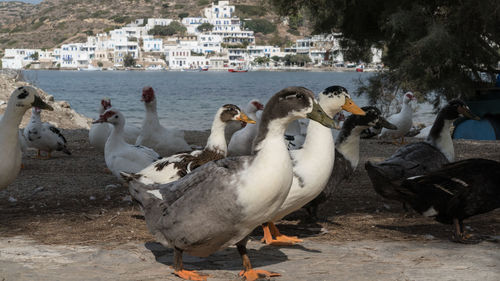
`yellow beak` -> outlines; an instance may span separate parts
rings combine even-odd
[[[351,98],[347,98],[345,99],[345,103],[342,107],[342,109],[357,115],[366,115],[366,113],[357,105],[354,102]]]

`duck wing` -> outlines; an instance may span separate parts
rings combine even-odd
[[[365,168],[376,192],[385,198],[399,200],[399,195],[395,192],[395,188],[405,178],[426,174],[441,167],[445,164],[449,163],[445,156],[435,147],[428,143],[424,142],[417,142],[401,147],[389,158],[379,163],[373,163],[368,160],[365,164]]]
[[[500,169],[500,163],[492,160],[482,159],[469,159],[445,165],[440,169],[424,176],[419,176],[405,180],[397,190],[410,205],[418,212],[423,213],[427,210],[432,207],[437,211],[436,220],[445,223],[451,223],[453,218],[465,219],[471,216],[487,212],[500,207],[500,176],[498,172]]]

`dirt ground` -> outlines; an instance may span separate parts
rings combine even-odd
[[[0,193],[0,280],[141,280],[174,279],[171,274],[172,251],[157,244],[147,230],[141,212],[131,201],[126,188],[122,187],[114,176],[105,173],[103,153],[88,144],[88,130],[63,130],[73,155],[54,153],[51,160],[38,160],[27,156],[22,160],[25,166],[14,183]],[[284,234],[295,235],[305,239],[304,245],[280,248],[263,246],[258,242],[262,233],[259,228],[251,235],[250,256],[255,266],[279,272],[283,275],[279,280],[500,280],[500,247],[498,243],[484,242],[478,245],[461,245],[450,242],[451,228],[412,212],[405,214],[400,204],[383,199],[374,192],[363,166],[367,159],[380,160],[390,155],[398,148],[394,145],[381,143],[377,140],[362,140],[360,164],[353,177],[339,188],[335,199],[320,209],[320,222],[306,223],[305,212],[297,212],[276,224]],[[216,280],[234,280],[241,266],[237,252],[230,247],[206,259],[186,257],[185,265],[210,274]],[[460,140],[455,142],[457,160],[476,157],[500,160],[500,143],[496,141],[470,141]],[[487,214],[474,217],[465,222],[469,232],[500,236],[500,209]],[[187,131],[185,136],[189,143],[203,146],[208,133]]]

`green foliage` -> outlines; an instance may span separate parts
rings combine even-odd
[[[97,64],[98,67],[103,67],[103,63],[100,61],[98,61]]]
[[[277,30],[276,25],[265,19],[256,19],[252,20],[244,21],[244,27],[249,29],[252,30],[257,33],[258,32],[265,34],[273,33]]]
[[[287,66],[294,65],[303,66],[307,63],[311,62],[310,56],[302,54],[293,55],[287,54],[283,59],[283,60]]]
[[[110,18],[114,21],[114,22],[122,24],[122,23],[126,23],[132,20],[131,19],[129,16],[120,15],[116,15]]]
[[[208,23],[203,23],[196,28],[198,32],[203,32],[212,31],[214,27],[212,24]]]
[[[500,73],[497,64],[500,59],[500,33],[498,21],[500,14],[497,1],[476,1],[472,0],[454,1],[413,1],[409,0],[395,1],[374,0],[368,1],[318,0],[296,0],[292,1],[282,0],[270,0],[281,15],[307,15],[316,33],[342,32],[344,39],[341,43],[345,59],[351,61],[370,60],[369,50],[374,46],[384,48],[383,62],[388,70],[377,74],[360,87],[360,93],[368,93],[373,102],[382,94],[392,90],[402,92],[408,90],[421,93],[438,104],[442,97],[449,99],[461,96],[462,98],[471,97],[477,88],[492,87],[495,74]],[[483,81],[485,73],[490,81]]]
[[[189,13],[187,12],[181,12],[183,13],[179,13],[178,16],[181,20],[184,18],[188,17],[189,15]]]
[[[93,36],[94,34],[93,30],[85,30],[84,33],[88,36]]]
[[[37,52],[33,53],[30,57],[34,60],[38,60],[39,58],[39,54],[40,53]]]
[[[288,25],[290,29],[296,30],[300,27],[303,26],[304,22],[303,16],[299,14],[295,15],[292,15],[288,17]]]
[[[124,58],[123,60],[124,66],[125,67],[132,67],[136,65],[136,61],[132,55],[131,53],[127,53]]]
[[[242,18],[257,17],[262,17],[266,15],[267,14],[267,10],[266,8],[261,6],[241,5],[235,5],[235,15]]]
[[[207,0],[198,0],[197,4],[199,5],[197,6],[205,6],[209,4],[210,2]]]
[[[102,18],[106,17],[109,13],[109,11],[105,10],[100,10],[102,11],[97,11],[91,14],[90,13],[90,18]]]
[[[270,58],[264,56],[262,57],[258,57],[254,59],[254,63],[258,64],[260,65],[265,64],[270,62]]]
[[[149,35],[164,36],[171,36],[175,34],[183,34],[188,30],[185,26],[180,23],[176,21],[172,21],[168,26],[161,26],[157,25],[152,28],[148,33]]]
[[[276,56],[272,56],[271,59],[272,60],[276,62],[283,60],[282,59],[282,57]]]
[[[281,38],[278,32],[273,33],[273,37],[269,39],[268,43],[273,46],[276,46],[283,47],[292,45],[293,42],[289,40],[288,36],[282,37]]]
[[[296,36],[300,36],[300,32],[298,30],[294,29],[288,29],[287,32],[291,34]]]
[[[182,4],[176,4],[174,7],[174,8],[180,10],[178,9],[182,9],[186,6]]]

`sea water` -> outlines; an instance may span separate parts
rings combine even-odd
[[[303,86],[317,93],[332,85],[340,85],[346,88],[349,92],[353,93],[357,87],[357,80],[369,78],[370,73],[346,72],[267,72],[261,71],[242,73],[216,72],[128,71],[47,71],[41,70],[23,72],[26,80],[54,96],[55,100],[66,100],[74,110],[91,118],[97,119],[101,98],[110,98],[113,106],[121,111],[130,123],[139,126],[144,118],[144,106],[141,101],[142,87],[151,85],[156,92],[159,119],[164,126],[186,130],[205,130],[210,129],[215,113],[222,105],[230,103],[238,105],[243,109],[251,99],[259,99],[264,105],[272,95],[282,89],[289,86]],[[360,106],[368,105],[368,98],[351,95],[355,102]]]

